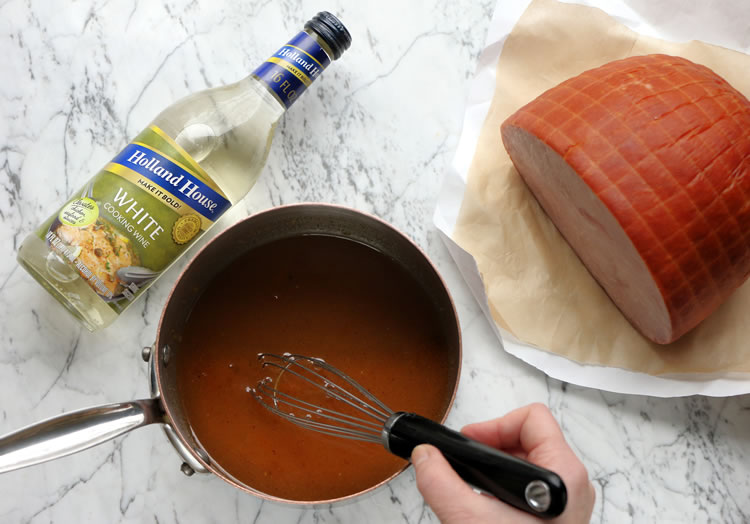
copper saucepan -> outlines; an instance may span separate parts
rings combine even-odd
[[[183,410],[177,389],[175,361],[180,358],[179,337],[194,305],[204,288],[218,273],[239,256],[272,241],[309,234],[333,235],[361,242],[394,259],[415,277],[433,300],[441,314],[455,358],[454,381],[445,387],[452,403],[458,384],[461,359],[461,344],[459,323],[451,297],[439,274],[423,252],[404,235],[380,219],[348,208],[327,204],[298,204],[274,208],[249,217],[228,228],[203,247],[178,277],[163,310],[154,346],[143,350],[143,358],[149,363],[151,398],[92,407],[57,416],[0,437],[0,473],[6,472],[62,457],[92,447],[142,426],[154,423],[162,424],[169,439],[183,460],[181,470],[188,475],[195,473],[212,473],[237,488],[265,499],[300,505],[330,504],[370,492],[397,476],[407,466],[389,478],[360,492],[336,499],[317,501],[298,501],[284,499],[263,493],[234,479],[223,470],[220,464],[214,463],[196,440]]]

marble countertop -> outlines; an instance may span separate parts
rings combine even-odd
[[[83,330],[15,261],[19,243],[163,108],[187,93],[239,80],[300,29],[305,20],[323,8],[339,15],[353,35],[353,45],[284,117],[259,184],[205,238],[253,212],[286,203],[320,201],[346,205],[380,216],[411,236],[435,262],[454,297],[462,324],[464,355],[461,383],[447,425],[455,427],[496,416],[536,400],[550,406],[570,443],[587,466],[597,491],[593,522],[750,522],[750,396],[727,398],[694,397],[662,399],[606,393],[558,382],[505,353],[461,278],[431,221],[435,202],[459,136],[465,97],[495,4],[493,0],[446,2],[359,2],[172,0],[165,2],[83,0],[55,8],[43,3],[6,0],[0,2],[0,236],[4,248],[0,271],[0,434],[67,410],[148,396],[147,366],[141,361],[140,350],[154,341],[159,315],[185,257],[111,327],[93,334]],[[0,523],[93,522],[420,523],[437,521],[417,491],[411,468],[372,495],[333,508],[299,509],[263,502],[210,475],[183,476],[180,459],[158,426],[149,426],[76,455],[0,476]]]

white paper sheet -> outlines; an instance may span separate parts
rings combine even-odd
[[[479,58],[475,76],[470,85],[462,131],[451,169],[446,175],[433,220],[463,276],[493,327],[503,349],[554,378],[578,385],[621,393],[669,397],[693,395],[726,396],[750,393],[750,382],[746,375],[706,375],[654,376],[616,368],[584,365],[521,342],[497,326],[490,313],[482,281],[474,258],[451,239],[463,198],[468,173],[477,141],[494,93],[496,65],[505,40],[531,0],[520,0],[510,3],[505,0],[499,0],[488,30],[486,45]],[[689,4],[679,0],[624,0],[579,0],[567,2],[600,8],[622,24],[641,34],[672,41],[699,40],[750,54],[750,34],[747,23],[750,18],[750,2],[717,0]]]

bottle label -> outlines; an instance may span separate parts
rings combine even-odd
[[[271,90],[286,108],[289,108],[292,104],[330,63],[330,59],[321,46],[306,32],[302,31],[293,38],[252,73]]]
[[[128,145],[37,231],[38,235],[86,281],[102,299],[119,312],[151,283],[232,205],[226,196],[188,153],[158,127],[150,125]]]

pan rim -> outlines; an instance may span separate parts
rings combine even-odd
[[[411,466],[408,462],[387,478],[363,490],[340,497],[321,500],[294,500],[266,493],[249,486],[234,478],[216,462],[207,460],[193,449],[193,445],[180,427],[172,423],[177,413],[181,408],[177,405],[180,401],[179,397],[171,398],[165,394],[164,385],[165,378],[162,370],[164,326],[172,299],[181,283],[204,253],[209,250],[222,238],[251,221],[257,222],[270,215],[280,214],[297,211],[304,213],[309,210],[323,211],[352,215],[375,224],[408,245],[431,272],[436,279],[450,306],[451,330],[456,335],[456,366],[455,375],[445,411],[438,422],[444,423],[450,413],[454,403],[460,380],[463,356],[461,327],[453,298],[443,278],[432,261],[420,246],[399,229],[377,216],[346,206],[321,202],[302,202],[273,207],[245,217],[229,226],[200,248],[191,258],[190,262],[183,268],[173,284],[161,312],[153,352],[154,364],[154,387],[158,389],[162,404],[168,423],[176,437],[194,461],[198,462],[203,468],[238,489],[268,501],[299,507],[312,507],[338,505],[354,501],[366,495],[372,494],[407,470]]]

